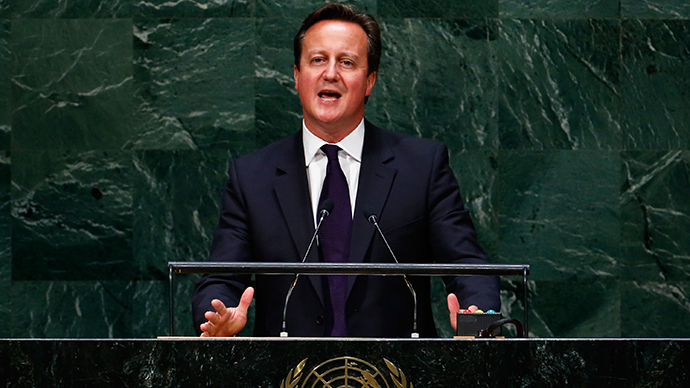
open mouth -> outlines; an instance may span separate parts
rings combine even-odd
[[[323,91],[317,94],[323,100],[328,102],[337,100],[342,96],[339,93],[331,91]]]

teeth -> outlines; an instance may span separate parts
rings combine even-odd
[[[330,102],[332,101],[336,101],[340,96],[334,93],[322,93],[318,95],[322,100]]]

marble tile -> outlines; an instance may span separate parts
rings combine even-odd
[[[620,249],[619,183],[620,163],[618,153],[597,151],[502,151],[498,157],[498,185],[493,201],[499,213],[500,237],[501,245],[499,257],[495,258],[494,262],[528,264],[532,265],[530,280],[570,281],[605,278],[615,278],[619,277]]]
[[[531,20],[501,20],[501,37],[496,46],[499,65],[500,92],[499,97],[499,132],[501,148],[512,149],[596,149],[613,150],[620,149],[621,139],[621,120],[619,112],[624,95],[620,85],[619,22],[606,20],[541,21]]]
[[[277,140],[293,134],[301,129],[302,115],[302,109],[297,92],[294,88],[294,64],[293,41],[294,36],[300,27],[302,19],[290,18],[286,19],[257,19],[257,53],[255,69],[256,79],[256,146],[259,148]]]
[[[621,232],[622,260],[622,276],[624,280],[637,281],[643,284],[647,282],[690,282],[690,242],[687,238],[687,233],[690,228],[690,188],[690,151],[684,151],[640,151],[623,153],[622,157],[621,208],[622,228]]]
[[[9,45],[11,22],[0,19],[0,150],[10,150],[11,118],[11,53]]]
[[[627,0],[514,0],[499,0],[500,17],[507,19],[515,18],[518,19],[590,19],[617,18],[621,16],[620,5],[621,1],[625,2]]]
[[[328,1],[322,0],[256,0],[256,16],[259,18],[296,18],[300,21],[291,36],[293,38],[299,29],[302,20],[308,15],[323,6]],[[377,0],[346,0],[337,2],[341,3],[353,5],[363,12],[377,16],[376,7],[377,9]]]
[[[12,282],[10,296],[11,296],[9,322],[5,323],[10,329],[11,333],[10,337],[19,338],[117,338],[130,337],[132,332],[129,319],[133,312],[132,299],[134,283],[111,281],[102,282],[78,281],[25,281],[27,282]]]
[[[0,151],[0,194],[3,198],[0,198],[0,295],[10,295],[11,277],[12,264],[11,237],[10,188],[11,190],[11,159],[8,151]],[[11,298],[5,297],[0,299],[0,316],[7,317],[11,315]],[[0,338],[4,338],[11,337],[11,326],[9,325],[0,323]]]
[[[254,22],[248,19],[183,19],[168,21],[149,20],[136,22],[134,29],[134,90],[135,118],[137,134],[126,143],[125,148],[174,150],[179,149],[240,148],[254,143],[254,73],[253,64],[255,49]]]
[[[126,18],[132,16],[132,4],[134,0],[90,0],[68,1],[42,0],[4,0],[12,4],[12,12],[16,18]]]
[[[169,316],[169,287],[167,281],[152,281],[136,282],[133,286],[133,293],[131,301],[132,310],[130,318],[130,335],[135,338],[155,338],[159,336],[168,336],[170,323]],[[195,336],[192,320],[190,297],[192,293],[195,280],[199,277],[195,275],[175,275],[174,299],[175,335],[180,336]]]
[[[533,312],[534,308],[533,304],[534,298],[535,281],[528,279],[527,289],[525,289],[522,277],[501,277],[500,289],[501,305],[501,313],[503,318],[510,318],[518,320],[523,325],[527,323],[528,337],[537,337],[536,332],[547,332],[541,323],[537,321]],[[513,338],[518,336],[516,324],[504,325],[502,332],[506,337]],[[527,302],[529,313],[527,321],[524,317],[524,300],[525,292],[529,293]]]
[[[368,118],[377,125],[416,136],[431,138],[447,143],[455,152],[466,149],[491,149],[497,147],[497,112],[496,101],[497,85],[492,54],[489,48],[490,42],[497,38],[497,24],[490,20],[394,19],[382,22],[382,34],[384,50],[376,84],[368,104]]]
[[[79,153],[55,152],[15,151],[12,155],[12,254],[12,280],[127,280],[141,278],[141,269],[133,260],[132,250],[133,202],[133,176],[136,172],[132,165],[132,156],[130,152],[105,151],[87,151]]]
[[[690,3],[684,0],[620,0],[622,17],[628,19],[686,19],[690,18]]]
[[[254,16],[254,9],[256,0],[197,0],[191,1],[187,0],[181,1],[155,0],[129,0],[133,5],[135,17],[156,18],[224,18],[233,17],[246,18]]]
[[[208,258],[213,236],[213,231],[218,224],[222,191],[227,180],[227,170],[229,162],[234,156],[228,152],[220,151],[142,151],[136,153],[133,162],[136,173],[133,186],[134,204],[134,232],[132,240],[135,262],[140,263],[145,279],[156,280],[167,280],[167,261],[202,261]]]
[[[12,313],[12,309],[11,302],[12,304],[11,293],[11,284],[9,281],[1,280],[0,283],[0,291],[5,297],[0,300],[0,314],[4,317],[10,317]],[[9,319],[5,319],[3,323],[0,326],[0,338],[11,338],[15,337],[13,333],[14,328],[8,323]]]
[[[455,333],[450,324],[446,298],[447,293],[445,289],[445,285],[440,277],[432,277],[430,281],[431,283],[431,306],[437,332],[440,338],[451,338]]]
[[[218,222],[222,192],[227,179],[228,162],[243,152],[239,149],[231,151],[140,151],[135,153],[134,164],[137,171],[134,187],[134,224],[132,242],[134,253],[134,261],[141,267],[141,277],[150,281],[137,282],[133,299],[134,312],[131,319],[131,337],[152,337],[169,334],[168,283],[167,262],[172,261],[203,261],[207,259],[213,238],[212,234]],[[196,335],[191,320],[191,296],[197,275],[175,275],[175,329],[177,335]],[[250,335],[253,327],[253,314],[252,319],[241,335]]]
[[[8,151],[0,151],[0,284],[7,283],[11,280],[11,265],[12,261],[11,240],[12,231],[11,228],[11,208],[10,204],[11,196],[11,158]]]
[[[11,10],[10,5],[10,1],[12,0],[0,0],[0,19],[9,18],[11,17],[10,12]]]
[[[14,21],[12,25],[11,49],[13,54],[13,87],[12,142],[13,148],[21,150],[71,150],[120,149],[132,134],[131,106],[132,84],[132,65],[131,20],[102,20],[98,19],[52,20],[27,19]]]
[[[655,281],[639,280],[627,280],[621,282],[621,336],[629,338],[642,337],[690,337],[690,328],[684,323],[690,321],[690,282],[686,281],[662,280]]]
[[[583,281],[570,281],[560,282],[536,281],[533,297],[533,304],[531,329],[538,337],[574,338],[601,337],[621,337],[621,310],[622,298],[618,280],[607,276],[601,276],[594,279]]]
[[[497,18],[499,13],[499,0],[465,0],[461,1],[453,0],[378,0],[378,15],[383,18],[434,18],[457,19],[486,18]]]
[[[681,75],[690,74],[690,20],[625,20],[622,24],[622,51],[621,93],[625,98],[622,110],[623,145],[626,150],[653,150],[688,149],[690,144],[690,112],[687,108],[690,104],[690,78]]]
[[[120,385],[129,387],[150,386],[181,387],[198,386],[201,379],[206,386],[230,386],[240,388],[260,388],[302,384],[311,387],[326,385],[334,386],[345,379],[349,379],[351,386],[359,386],[359,381],[370,381],[369,386],[394,387],[520,386],[553,387],[654,387],[683,388],[687,385],[688,353],[690,345],[685,339],[668,339],[612,340],[608,339],[574,340],[415,340],[383,341],[376,339],[347,341],[311,340],[289,338],[275,341],[165,339],[144,341],[127,339],[88,340],[0,340],[0,356],[6,362],[2,367],[9,379],[7,386],[104,386]]]
[[[479,243],[486,252],[491,260],[500,255],[499,215],[493,199],[493,195],[497,185],[498,171],[497,155],[493,152],[480,150],[457,150],[450,147],[450,164],[455,174],[465,206],[470,210],[470,214],[477,231]]]
[[[528,289],[529,295],[529,325],[530,337],[551,338],[621,337],[621,295],[618,279],[607,276],[600,276],[584,280],[575,280],[557,281],[539,280],[529,281]],[[521,279],[505,279],[502,283],[502,315],[517,319],[524,324],[523,288]],[[510,327],[508,332],[513,337],[514,328]]]

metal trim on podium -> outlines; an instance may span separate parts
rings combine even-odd
[[[393,263],[306,263],[252,262],[169,262],[169,295],[170,335],[174,337],[174,274],[208,274],[212,273],[282,275],[291,274],[331,275],[336,274],[388,276],[404,275],[411,276],[457,275],[464,276],[476,275],[495,276],[519,276],[523,277],[524,333],[526,338],[528,334],[528,302],[527,281],[531,265],[525,264],[449,264]]]

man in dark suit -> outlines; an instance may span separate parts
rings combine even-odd
[[[318,262],[336,255],[336,261],[363,262],[394,262],[389,251],[363,213],[366,208],[378,216],[380,225],[399,261],[409,263],[449,262],[456,263],[487,263],[486,255],[477,243],[475,229],[460,196],[457,182],[449,165],[447,148],[443,144],[380,129],[364,119],[364,105],[375,83],[381,52],[380,30],[375,20],[341,4],[329,4],[307,17],[295,39],[295,87],[299,93],[304,115],[302,131],[231,163],[219,226],[214,235],[210,261],[300,262],[305,253],[316,224],[315,217],[324,199],[334,197],[332,189],[342,182],[345,197],[326,220],[347,219],[342,225],[323,226],[336,231],[334,244],[321,230],[319,247],[310,251],[307,261]],[[402,277],[363,276],[335,277],[305,276],[295,287],[287,312],[287,331],[293,336],[409,337],[412,331],[413,299]],[[232,336],[246,325],[247,308],[255,294],[248,275],[207,275],[197,283],[193,300],[194,321],[203,336]],[[451,325],[459,308],[500,310],[498,279],[494,277],[445,277]],[[290,276],[256,276],[256,318],[254,334],[260,336],[279,335],[285,296],[294,278]],[[411,277],[419,302],[419,334],[424,337],[436,336],[430,303],[429,278]]]

